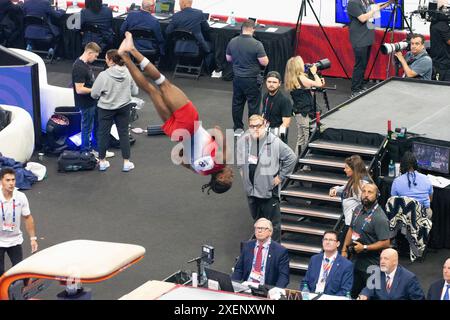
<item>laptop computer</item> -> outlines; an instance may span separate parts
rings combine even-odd
[[[220,287],[220,290],[230,292],[240,293],[241,292],[248,291],[249,289],[248,287],[243,285],[238,282],[232,281],[230,275],[226,273],[215,270],[209,268],[205,268],[205,272],[208,279],[213,280],[218,282]]]

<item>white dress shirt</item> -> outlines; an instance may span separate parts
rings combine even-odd
[[[392,285],[395,274],[396,273],[397,267],[392,271],[392,272],[388,274],[387,272],[386,275],[386,281],[385,285],[387,290],[388,284],[388,276],[389,278],[389,287],[392,288]]]
[[[323,279],[325,271],[324,268],[324,266],[326,263],[325,257],[326,259],[327,257],[324,252],[323,260],[322,261],[320,273],[317,281],[316,286],[315,292],[318,293],[323,293],[325,288],[326,283],[326,279]],[[337,255],[337,250],[334,255],[329,258],[330,268],[328,271],[327,277],[328,277],[331,271],[331,269],[336,259]]]
[[[450,285],[450,282],[446,281],[445,282],[441,293],[441,297],[440,300],[443,300],[445,294],[447,290],[447,286]],[[450,293],[450,288],[449,290],[449,295]]]

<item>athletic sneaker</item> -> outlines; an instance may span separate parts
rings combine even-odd
[[[101,161],[99,164],[99,171],[106,171],[107,169],[108,167],[109,169],[110,165],[109,161]]]
[[[244,134],[244,130],[242,129],[238,129],[234,130],[234,137],[237,137],[238,138]]]
[[[128,172],[136,167],[134,165],[132,162],[126,162],[128,163],[124,163],[122,171],[124,172]]]
[[[106,151],[105,158],[111,158],[115,156],[115,153],[114,152]],[[98,151],[94,150],[92,150],[92,154],[97,158],[99,157],[99,155]]]

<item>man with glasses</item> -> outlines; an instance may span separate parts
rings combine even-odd
[[[267,131],[265,119],[260,115],[254,115],[249,118],[249,130],[237,140],[237,164],[240,171],[247,197],[252,217],[255,221],[261,218],[266,218],[271,221],[274,227],[273,240],[280,242],[281,238],[281,218],[279,202],[280,185],[285,178],[293,172],[297,158],[292,149],[273,134]]]
[[[338,233],[335,231],[326,231],[323,236],[322,243],[323,252],[315,255],[311,257],[305,277],[301,282],[300,289],[301,291],[306,284],[311,292],[321,293],[338,296],[348,296],[352,288],[353,282],[353,265],[350,261],[343,257],[338,252],[338,248],[340,245],[338,238]]]
[[[427,80],[431,80],[432,72],[432,59],[428,54],[425,48],[425,37],[420,34],[414,34],[411,36],[410,45],[411,49],[404,57],[401,51],[394,53],[403,68],[405,77]]]
[[[231,279],[237,281],[246,281],[261,285],[266,285],[275,286],[281,288],[286,288],[289,283],[289,257],[287,249],[271,239],[273,231],[273,225],[268,219],[260,218],[254,223],[256,240],[250,240],[243,245],[240,256],[236,264]]]

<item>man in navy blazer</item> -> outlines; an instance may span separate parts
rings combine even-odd
[[[370,299],[381,300],[424,300],[425,298],[424,293],[417,278],[414,274],[398,264],[398,255],[397,251],[391,248],[383,250],[380,256],[380,265],[379,272],[376,272],[368,279],[366,287],[362,290],[358,298],[360,300],[366,300]]]
[[[289,258],[287,249],[271,239],[273,228],[271,221],[264,218],[260,218],[254,223],[256,240],[248,241],[243,247],[239,258],[236,264],[231,279],[237,281],[246,281],[258,283],[262,285],[265,284],[282,288],[286,288],[289,283]]]
[[[151,50],[159,47],[160,54],[164,55],[165,52],[164,47],[164,39],[162,35],[159,21],[151,14],[155,5],[155,0],[143,0],[142,3],[141,9],[137,11],[130,11],[125,21],[121,26],[120,31],[121,35],[124,35],[126,31],[138,29],[145,30],[153,32],[156,40],[156,43],[149,41],[137,39],[135,41],[135,45],[137,50]]]
[[[450,258],[448,258],[445,262],[443,266],[443,278],[437,281],[432,284],[431,285],[428,291],[427,298],[429,300],[450,300]]]
[[[55,22],[50,19],[54,18],[57,19],[61,19],[65,12],[61,10],[56,10],[51,7],[50,1],[46,0],[25,0],[23,7],[24,15],[31,15],[35,16],[44,17],[47,19],[47,26],[43,28],[38,26],[29,26],[25,31],[25,37],[33,39],[47,39],[50,37],[58,37],[62,32],[62,28],[58,26]]]
[[[322,293],[330,295],[345,296],[350,292],[353,284],[353,264],[347,259],[338,254],[338,250],[340,243],[338,239],[338,233],[334,231],[326,231],[322,239],[323,253],[317,254],[311,257],[306,274],[300,285],[300,290],[302,290],[306,284],[311,292]]]
[[[173,15],[171,21],[165,31],[168,36],[176,29],[183,29],[191,32],[195,37],[199,43],[202,49],[206,54],[205,61],[208,71],[212,71],[214,62],[214,51],[211,42],[205,40],[209,36],[210,28],[202,11],[197,9],[192,8],[193,0],[180,0],[179,5],[181,10]]]

